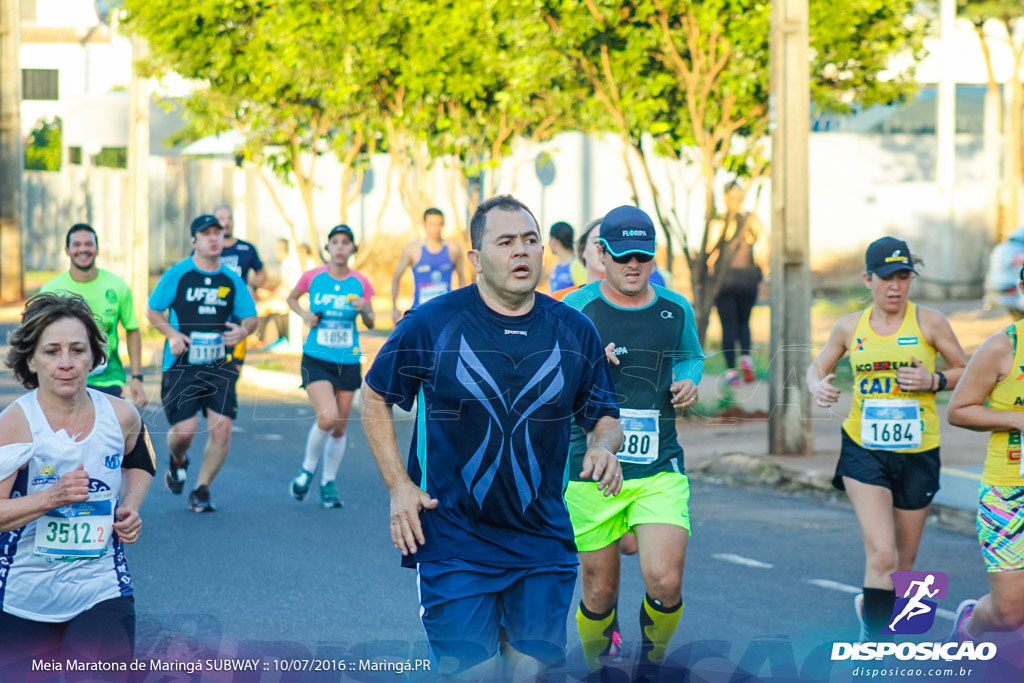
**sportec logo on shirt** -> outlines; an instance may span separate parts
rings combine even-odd
[[[892,613],[883,634],[918,635],[925,633],[933,626],[938,605],[935,601],[945,599],[949,583],[948,575],[939,571],[898,571],[891,574],[897,596]],[[994,658],[997,653],[996,645],[990,642],[976,643],[970,641],[954,642],[894,642],[832,643],[831,660],[879,660],[887,656],[894,656],[900,660],[935,661],[939,660],[948,661],[966,660],[971,661],[986,661]]]

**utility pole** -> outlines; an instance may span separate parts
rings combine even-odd
[[[20,127],[21,82],[20,58],[20,0],[0,0],[0,301],[17,301],[24,296],[21,238],[19,220],[24,161]]]
[[[149,93],[149,81],[139,75],[137,63],[148,53],[146,42],[137,36],[131,36],[132,62],[129,108],[128,166],[130,187],[129,202],[130,229],[132,237],[128,252],[130,267],[129,284],[133,293],[139,321],[146,320],[144,312],[149,290],[149,151],[150,144]]]
[[[940,258],[942,278],[948,282],[943,289],[943,298],[952,298],[952,282],[959,280],[958,257],[954,206],[956,141],[955,136],[955,59],[953,43],[956,14],[956,0],[939,0],[941,68],[937,90],[936,133],[937,152],[936,157],[936,176],[945,225],[941,231],[943,247]]]
[[[769,452],[778,455],[802,455],[811,452],[810,397],[803,384],[803,376],[810,359],[810,322],[811,282],[808,261],[809,204],[808,199],[808,142],[810,118],[808,0],[774,0],[772,4],[770,126],[772,134],[771,314],[771,351],[769,416]]]

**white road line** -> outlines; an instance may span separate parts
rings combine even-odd
[[[271,433],[264,433],[262,434],[257,434],[255,438],[260,438],[265,440],[269,440],[276,441],[283,440],[283,436],[279,434]]]
[[[822,579],[807,579],[806,582],[819,587],[831,590],[835,590],[841,592],[851,594],[857,594],[862,592],[862,588],[830,580]]]
[[[765,563],[738,555],[729,553],[719,553],[712,556],[716,559],[743,566],[766,569],[772,569],[773,565]]]
[[[862,588],[830,580],[822,579],[806,579],[807,583],[823,588],[837,591],[849,594],[856,594],[862,592]],[[955,620],[955,613],[949,610],[938,608],[935,615],[951,621]]]

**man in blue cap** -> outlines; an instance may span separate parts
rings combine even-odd
[[[170,466],[164,480],[168,488],[175,495],[182,492],[189,462],[187,453],[198,427],[197,413],[202,411],[208,420],[209,436],[196,486],[189,498],[189,508],[196,512],[211,512],[215,510],[210,498],[209,487],[226,458],[230,444],[231,426],[238,412],[235,385],[239,369],[227,356],[227,350],[242,341],[255,330],[257,323],[255,303],[240,276],[221,263],[224,229],[213,215],[200,215],[190,224],[194,253],[164,273],[149,299],[147,318],[167,339],[164,349],[161,397],[165,413],[171,426],[168,436]]]
[[[576,615],[586,663],[592,673],[602,670],[602,655],[615,655],[621,643],[617,620],[620,540],[627,531],[635,532],[646,595],[639,612],[642,642],[632,680],[650,680],[655,678],[682,611],[681,582],[690,525],[688,511],[689,488],[675,426],[676,411],[696,404],[704,360],[690,303],[677,293],[649,283],[654,266],[655,228],[647,214],[633,206],[621,206],[608,213],[601,222],[599,250],[606,277],[567,295],[563,302],[587,315],[597,329],[611,366],[613,384],[619,400],[624,443],[616,455],[622,464],[624,483],[616,498],[604,497],[594,484],[577,476],[586,444],[584,434],[575,428],[570,445],[570,480],[565,495],[580,555],[583,596]]]

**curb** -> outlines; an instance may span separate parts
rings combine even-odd
[[[758,490],[771,490],[792,494],[807,494],[828,503],[851,507],[846,495],[832,488],[832,474],[804,471],[784,466],[772,461],[771,456],[734,453],[710,459],[687,468],[687,473],[712,482]],[[976,535],[976,511],[932,503],[927,522],[944,529],[969,536]]]

